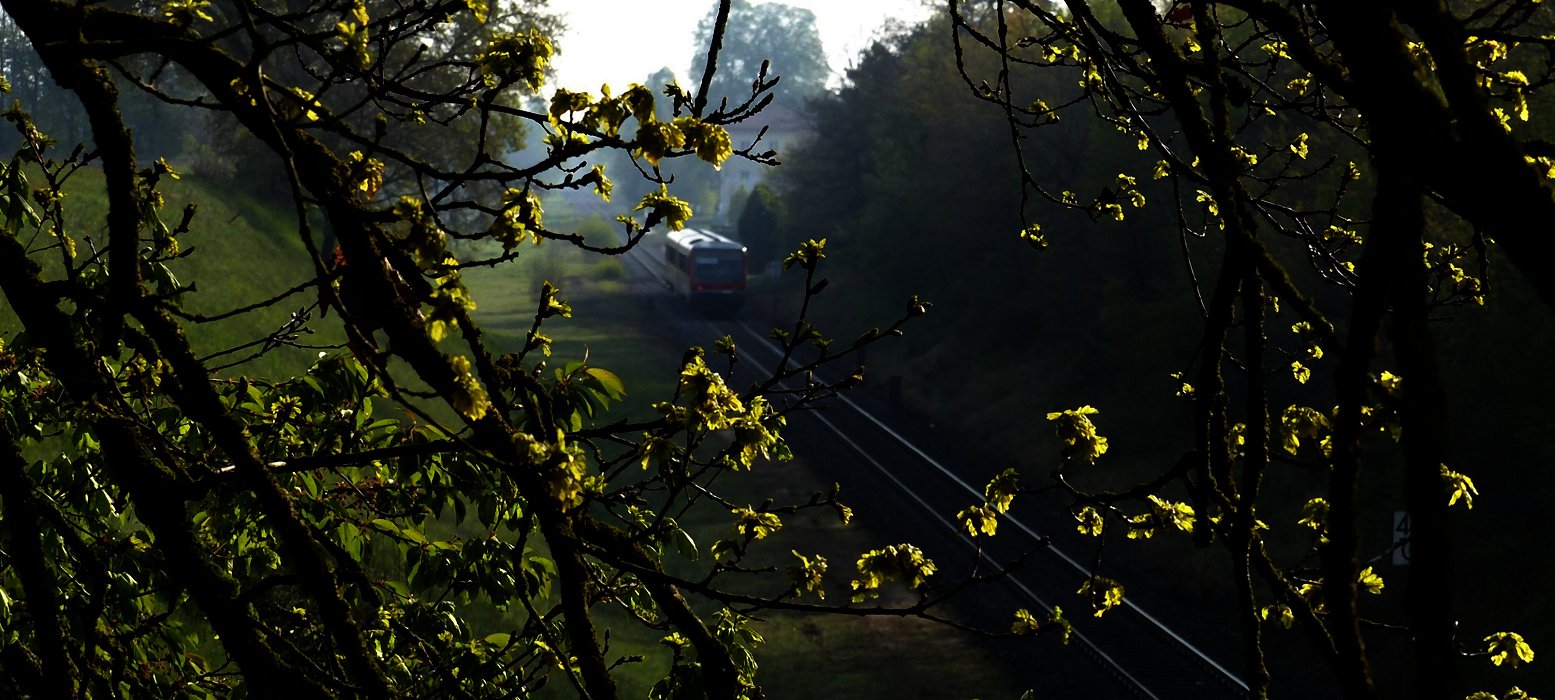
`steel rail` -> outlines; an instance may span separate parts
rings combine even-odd
[[[977,545],[919,494],[878,461],[861,445],[829,419],[817,413],[811,413],[813,417],[884,476],[943,527],[947,528],[964,544],[975,549]],[[959,475],[846,395],[838,394],[837,399],[942,475],[977,499],[984,494]],[[1142,607],[1125,597],[1123,605],[1219,676],[1224,681],[1245,693],[1251,689],[1242,679]],[[1163,700],[1111,655],[1077,629],[1071,633],[1097,661],[1148,700]],[[744,320],[735,319],[734,323],[776,359],[783,357],[782,350]],[[1090,570],[1078,561],[1061,550],[1050,540],[1043,548],[1083,576],[1090,576]],[[1024,583],[1014,576],[1006,578],[1035,604],[1051,614],[1052,608]],[[1007,512],[1005,519],[1035,541],[1043,541],[1042,534]],[[664,282],[664,278],[648,263],[638,258],[637,250],[622,256],[630,259],[656,280]],[[709,320],[702,320],[715,334],[724,330]],[[982,555],[993,565],[1003,570],[1003,566],[985,551]]]
[[[959,541],[976,551],[980,550],[976,543],[967,538],[956,525],[947,519],[904,482],[893,474],[870,453],[824,416],[813,414],[813,418],[817,420],[916,503],[935,521],[955,534]],[[1080,631],[1071,629],[1070,635],[1081,643],[1086,651],[1123,681],[1149,700],[1164,700],[1132,674],[1120,663]],[[1005,578],[1045,612],[1051,614],[1054,610],[1039,595],[1016,577],[1011,576]],[[979,555],[1002,572],[1006,567],[987,551],[981,551]]]
[[[975,498],[983,498],[983,493],[921,448],[844,394],[838,394],[836,398],[960,487]],[[1241,678],[1218,662],[1149,612],[1125,597],[1122,602],[1124,606],[1148,622],[1241,690],[1248,691],[1249,687]],[[1051,543],[1045,548],[1080,574],[1090,577],[1090,569]],[[736,322],[750,336],[779,358],[783,352],[742,319]],[[1005,513],[1006,520],[1033,539],[1041,541],[1042,535],[1013,515]],[[906,491],[911,490],[893,477],[893,481]]]

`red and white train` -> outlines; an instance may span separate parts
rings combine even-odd
[[[688,228],[666,235],[664,249],[664,265],[669,286],[696,310],[712,314],[731,314],[744,304],[748,276],[746,248],[743,244],[716,233]]]

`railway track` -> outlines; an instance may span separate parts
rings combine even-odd
[[[1001,569],[1035,547],[1037,555],[1023,558],[1021,566],[1001,583],[1020,605],[1051,612],[1055,604],[1076,600],[1075,591],[1091,572],[1087,566],[1052,542],[1032,521],[1012,510],[1001,523],[1001,535],[979,545],[961,531],[950,515],[983,499],[981,486],[968,481],[961,473],[850,396],[840,396],[829,411],[807,413],[808,420],[842,444],[894,490],[898,501],[919,509],[925,516],[919,521],[977,554],[985,565]],[[1149,700],[1247,698],[1249,689],[1234,671],[1127,597],[1121,606],[1097,621],[1077,609],[1065,616],[1076,624],[1071,643],[1130,695]],[[777,362],[782,352],[746,319],[699,319],[712,337],[732,335],[745,356],[761,368],[769,368]],[[626,256],[652,278],[663,280],[652,264],[635,252]]]

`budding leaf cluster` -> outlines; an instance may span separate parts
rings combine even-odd
[[[897,544],[865,553],[855,563],[860,577],[850,582],[854,602],[860,602],[866,598],[878,596],[880,587],[887,582],[902,581],[915,590],[920,587],[938,570],[935,563],[924,555],[920,549],[910,544]]]
[[[1121,604],[1124,598],[1124,587],[1115,580],[1099,576],[1093,576],[1082,583],[1077,593],[1088,600],[1092,606],[1095,617],[1100,618],[1107,612]]]
[[[1064,618],[1062,608],[1056,605],[1046,620],[1041,620],[1028,610],[1023,608],[1016,611],[1015,618],[1011,626],[1011,633],[1018,636],[1033,635],[1056,631],[1060,636],[1061,641],[1067,645],[1073,632],[1072,624]]]
[[[1107,438],[1099,435],[1096,427],[1089,417],[1099,413],[1099,409],[1089,406],[1083,406],[1076,409],[1069,409],[1046,414],[1047,420],[1054,422],[1056,434],[1066,445],[1065,455],[1092,463],[1108,450]]]
[[[1491,661],[1494,665],[1499,666],[1505,664],[1515,668],[1524,663],[1531,663],[1534,659],[1534,652],[1521,635],[1514,632],[1499,632],[1483,638]]]
[[[475,59],[483,80],[488,87],[517,83],[534,93],[539,90],[555,50],[549,38],[534,27],[523,33],[499,33],[493,37]]]

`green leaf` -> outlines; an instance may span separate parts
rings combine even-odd
[[[321,493],[321,488],[317,478],[312,473],[306,472],[301,472],[298,476],[306,492],[315,499],[319,497]]]
[[[695,561],[699,559],[700,553],[695,541],[689,533],[680,528],[676,528],[671,534],[680,553],[689,560]]]
[[[609,392],[612,398],[619,398],[626,394],[624,384],[620,378],[610,371],[594,367],[590,367],[585,371],[589,376],[594,378],[605,389]]]

